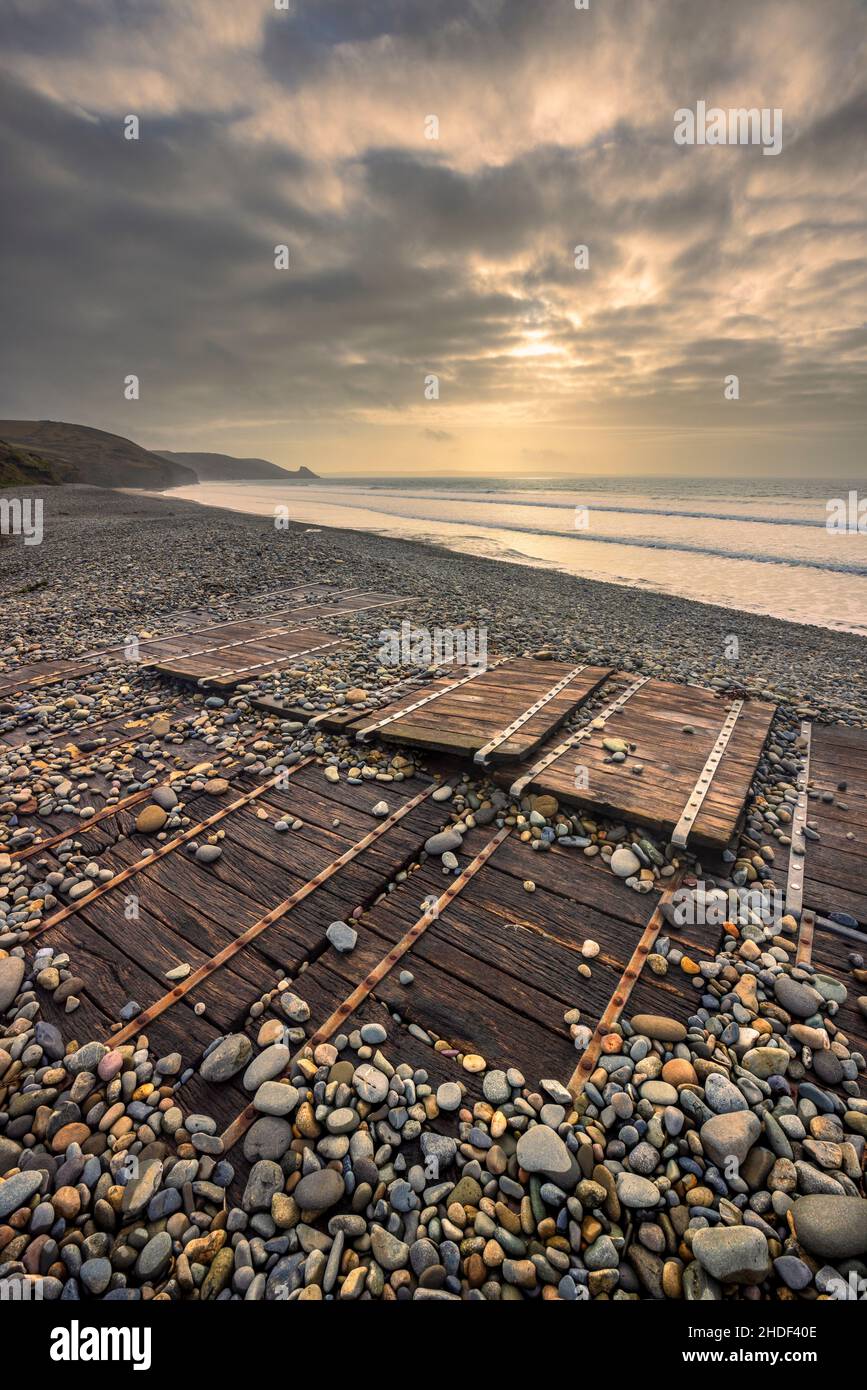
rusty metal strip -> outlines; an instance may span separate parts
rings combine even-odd
[[[487,843],[480,852],[449,885],[442,895],[418,919],[415,923],[369,973],[365,978],[329,1016],[294,1055],[282,1075],[291,1074],[292,1066],[298,1059],[332,1036],[389,973],[398,960],[402,958],[490,858],[511,832],[511,828],[503,826]],[[251,1103],[238,1115],[221,1136],[225,1152],[235,1145],[259,1115]]]
[[[365,741],[374,733],[389,724],[397,721],[471,681],[504,664],[510,658],[501,658],[494,662],[475,668],[468,674],[428,694],[403,709],[381,719],[356,731],[356,740]]]
[[[815,923],[815,914],[809,909],[802,909],[795,958],[795,963],[799,965],[811,963]]]
[[[229,961],[276,922],[285,916],[323,884],[372,845],[431,795],[439,784],[431,783],[321,870],[310,880],[292,893],[179,984],[135,1017],[133,1021],[119,1033],[112,1034],[109,1042],[111,1046],[117,1046],[138,1035],[142,1028],[150,1023]]]
[[[293,652],[287,652],[273,659],[240,667],[230,668],[199,679],[197,683],[199,687],[205,689],[215,682],[219,682],[230,676],[240,676],[252,671],[260,670],[266,667],[285,665],[291,662],[297,661],[316,652],[342,645],[348,640],[344,638],[338,638],[332,641],[316,645]],[[166,666],[162,670],[168,671],[170,667]]]
[[[498,733],[474,755],[474,762],[484,765],[493,751],[512,736],[558,694],[586,668],[586,663],[575,667],[516,719]]]
[[[744,704],[743,699],[735,699],[729,708],[719,734],[683,810],[671,836],[671,843],[679,848],[686,848],[689,833],[694,827],[695,821],[708,792],[717,769],[730,740]]]
[[[517,779],[510,787],[510,796],[518,798],[532,781],[565,753],[601,730],[605,723],[624,706],[629,699],[650,680],[650,677],[642,677],[633,682],[617,697],[587,724],[570,735],[554,749],[537,761],[529,771]]]
[[[802,769],[797,780],[798,796],[792,818],[785,901],[787,913],[797,916],[802,911],[806,861],[806,840],[805,831],[807,815],[810,768],[812,723],[805,719],[801,725],[801,737],[804,741],[804,759]]]
[[[676,875],[660,898],[637,943],[588,1044],[567,1083],[567,1088],[576,1102],[583,1091],[585,1083],[596,1067],[601,1051],[603,1040],[620,1018],[664,923],[662,907],[674,894],[680,886],[680,875]]]
[[[123,869],[89,893],[69,904],[36,927],[27,938],[29,940],[56,926],[150,865],[157,862],[180,846],[206,831],[232,813],[262,796],[276,784],[316,760],[311,756],[288,768],[284,768],[271,779],[239,797],[204,820],[173,838],[155,851]]]

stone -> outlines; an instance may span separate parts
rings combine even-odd
[[[286,1070],[291,1057],[291,1051],[284,1043],[275,1043],[265,1049],[250,1062],[244,1074],[242,1084],[246,1090],[254,1092],[264,1083],[278,1076]]]
[[[0,1013],[6,1012],[18,993],[25,974],[25,963],[23,958],[15,956],[8,956],[0,959]]]
[[[345,1188],[343,1176],[333,1168],[325,1168],[319,1171],[310,1173],[303,1177],[292,1194],[302,1210],[317,1211],[325,1210],[335,1205],[343,1195]]]
[[[641,1098],[655,1105],[668,1106],[676,1104],[678,1097],[678,1093],[676,1087],[667,1082],[660,1080],[649,1080],[642,1083],[640,1091]]]
[[[462,837],[457,831],[447,830],[433,835],[426,840],[424,847],[426,852],[430,855],[438,856],[448,851],[454,851],[460,848],[462,843]]]
[[[788,1013],[798,1018],[807,1018],[817,1013],[823,1006],[825,1001],[818,991],[793,979],[790,975],[780,974],[774,982],[774,994],[779,1005]]]
[[[4,1220],[19,1208],[27,1205],[32,1197],[41,1187],[45,1175],[42,1170],[21,1172],[5,1180],[0,1186],[0,1222]]]
[[[484,1097],[491,1105],[498,1106],[508,1102],[511,1095],[511,1089],[505,1071],[493,1069],[486,1073],[482,1088]]]
[[[686,1027],[678,1021],[659,1015],[637,1014],[630,1020],[634,1032],[649,1038],[665,1042],[679,1042],[685,1040],[687,1033]]]
[[[456,1082],[444,1082],[436,1090],[436,1101],[440,1110],[448,1112],[457,1110],[462,1103],[463,1093],[460,1085]]]
[[[371,1230],[371,1246],[374,1257],[379,1265],[385,1270],[390,1272],[404,1268],[409,1259],[410,1251],[410,1246],[402,1241],[379,1225],[374,1225]]]
[[[761,1133],[761,1120],[750,1111],[737,1111],[727,1114],[716,1115],[701,1125],[700,1136],[703,1149],[713,1163],[723,1169],[729,1159],[734,1158],[739,1165],[743,1163]]]
[[[816,1194],[799,1197],[791,1209],[796,1239],[811,1255],[833,1260],[867,1256],[867,1197]]]
[[[293,1138],[291,1125],[283,1118],[265,1115],[253,1123],[245,1136],[243,1150],[245,1157],[251,1161],[266,1159],[277,1161],[287,1152]]]
[[[632,1209],[643,1209],[656,1207],[660,1200],[660,1192],[654,1183],[645,1177],[624,1171],[616,1174],[616,1194],[622,1205]]]
[[[301,997],[291,991],[287,990],[280,995],[280,1005],[283,1012],[293,1023],[300,1024],[310,1019],[310,1007]]]
[[[300,1097],[299,1091],[293,1086],[273,1080],[267,1080],[260,1085],[253,1098],[253,1105],[260,1114],[270,1115],[279,1117],[289,1114],[298,1104]]]
[[[610,861],[610,866],[613,873],[620,878],[625,879],[638,874],[641,868],[641,862],[636,854],[626,846],[618,846],[612,855]]]
[[[326,938],[335,950],[341,953],[347,953],[353,950],[358,940],[358,934],[354,928],[344,921],[335,921],[330,924],[326,932]]]
[[[159,1278],[170,1260],[172,1251],[172,1236],[166,1231],[158,1233],[151,1238],[140,1252],[136,1265],[136,1276],[144,1282],[154,1281]]]
[[[384,1101],[388,1093],[389,1087],[388,1077],[380,1070],[370,1063],[364,1063],[357,1068],[353,1075],[353,1084],[360,1098],[367,1103],[377,1105]]]
[[[253,1051],[252,1041],[242,1032],[224,1037],[203,1060],[200,1067],[200,1074],[205,1081],[218,1083],[226,1081],[248,1064]]]
[[[573,1157],[556,1131],[543,1124],[538,1124],[527,1129],[518,1138],[516,1153],[518,1163],[528,1174],[540,1173],[556,1184],[561,1185],[568,1180],[576,1165]]]
[[[135,822],[135,830],[142,834],[153,834],[159,832],[165,824],[168,818],[167,811],[154,803],[145,807],[138,815]]]
[[[725,1114],[748,1109],[748,1105],[744,1096],[735,1084],[728,1078],[712,1072],[705,1080],[705,1102],[715,1114]]]
[[[771,1076],[784,1076],[789,1066],[790,1058],[788,1052],[780,1048],[761,1046],[748,1050],[743,1057],[743,1065],[745,1069],[761,1079],[766,1079]]]
[[[760,1230],[743,1225],[698,1229],[692,1239],[693,1254],[708,1274],[721,1283],[758,1284],[766,1278],[770,1270],[770,1260],[767,1240]]]

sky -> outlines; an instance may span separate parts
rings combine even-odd
[[[326,474],[517,474],[864,475],[867,388],[867,8],[864,0],[587,0],[401,0],[4,0],[0,13],[0,324],[0,417],[66,419],[121,433],[150,448],[251,454]],[[675,112],[698,106],[779,110],[783,148],[768,156],[760,144],[677,144]],[[125,399],[125,379],[138,377],[138,399]]]

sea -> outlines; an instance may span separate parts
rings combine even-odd
[[[541,568],[636,589],[648,590],[825,628],[867,635],[867,483],[849,480],[610,477],[372,477],[351,476],[306,483],[259,482],[207,483],[172,490],[170,495],[246,513],[284,517],[311,527],[340,527],[441,546],[459,552]]]

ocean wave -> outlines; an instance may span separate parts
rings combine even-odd
[[[479,505],[506,507],[515,506],[560,510],[572,510],[573,506],[587,505],[589,510],[607,513],[637,515],[653,517],[718,520],[760,525],[791,526],[826,529],[826,520],[794,517],[762,517],[746,512],[728,512],[704,510],[683,510],[674,507],[634,506],[611,504],[588,503],[586,495],[575,492],[576,502],[565,503],[522,497],[508,497],[504,492],[449,492],[423,493],[413,489],[409,494],[414,500],[469,502]],[[384,497],[393,497],[408,500],[408,493],[400,491],[358,488],[352,495],[378,500]],[[422,520],[431,518],[413,517]]]
[[[578,534],[499,521],[488,529],[504,532],[536,536],[559,542],[616,545],[677,553],[704,555],[724,559],[774,565],[787,565],[795,569],[806,568],[859,576],[867,576],[867,561],[862,563],[791,555],[779,555],[729,548],[722,545],[699,544],[660,538],[598,535],[582,531]],[[449,545],[451,539],[448,532],[431,531],[416,537],[402,533],[396,523],[401,522],[423,523],[427,526],[437,525],[431,516],[381,512],[386,522],[376,528],[409,539],[423,539],[425,543]],[[466,526],[468,521],[450,522],[444,517],[439,524]],[[489,545],[491,537],[482,535],[482,522],[478,538]],[[350,507],[349,503],[330,505]],[[745,518],[732,518],[741,521]]]

